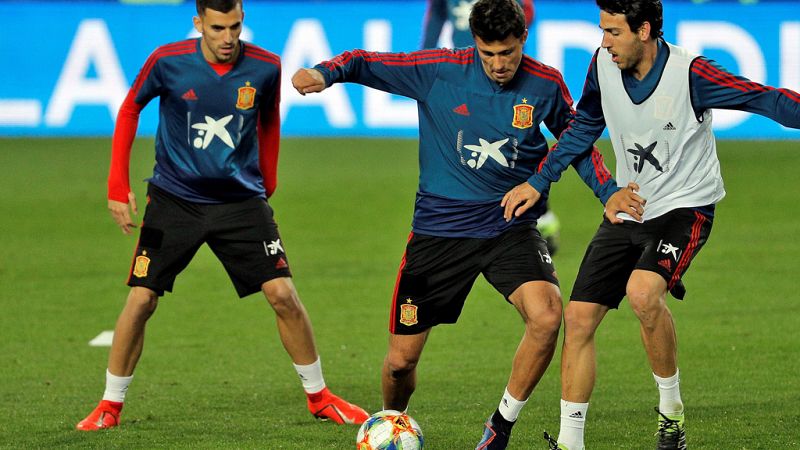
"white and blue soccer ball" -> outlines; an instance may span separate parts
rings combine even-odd
[[[357,435],[356,446],[357,450],[422,450],[424,441],[422,431],[417,422],[407,414],[394,410],[383,410],[374,414],[361,425]]]

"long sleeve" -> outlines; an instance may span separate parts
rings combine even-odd
[[[346,51],[329,61],[325,61],[314,67],[323,74],[327,86],[339,82],[353,82],[387,92],[404,96],[420,101],[424,101],[434,83],[440,63],[447,62],[458,63],[471,56],[472,49],[464,50],[433,49],[407,53],[368,52],[363,50]]]
[[[133,88],[126,97],[119,111],[112,140],[112,150],[108,181],[108,199],[127,203],[130,190],[129,170],[132,145],[137,131],[140,113],[144,106],[134,102],[135,94]]]
[[[262,175],[267,197],[271,196],[277,188],[277,169],[280,140],[280,76],[277,76],[278,81],[276,85],[273,89],[274,95],[274,99],[268,102],[260,111],[257,130],[259,154],[259,165]]]
[[[800,94],[789,89],[772,87],[753,82],[746,78],[732,74],[713,61],[703,57],[699,57],[692,62],[691,69],[691,85],[693,106],[698,117],[707,109],[713,108],[745,111],[765,116],[789,128],[800,128]]]
[[[597,158],[590,155],[594,150],[594,142],[601,136],[605,126],[605,120],[602,109],[599,87],[597,80],[596,56],[592,59],[581,99],[578,105],[577,111],[567,127],[560,135],[557,143],[551,150],[546,159],[540,166],[538,171],[527,180],[538,192],[543,192],[549,189],[550,184],[559,180],[563,171],[579,157],[587,158],[587,162],[577,163],[576,170],[580,165],[579,174],[584,173],[589,174],[590,165],[596,167]],[[595,189],[595,194],[604,201],[603,196],[612,194],[605,191],[601,193]]]

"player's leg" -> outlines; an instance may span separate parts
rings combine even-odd
[[[416,367],[431,329],[429,329],[417,334],[410,335],[390,334],[389,347],[382,370],[382,380],[383,408],[401,411],[407,410],[410,398],[416,387]]]
[[[505,449],[510,438],[511,431],[521,410],[552,360],[562,317],[561,297],[553,264],[545,243],[532,224],[523,224],[513,227],[494,239],[485,259],[484,276],[517,310],[523,320],[525,328],[513,360],[511,374],[498,407],[485,423],[482,437],[477,446],[478,449]]]
[[[151,185],[148,189],[148,200],[128,283],[131,288],[124,307],[118,318],[114,332],[106,376],[106,387],[103,398],[94,411],[77,425],[77,429],[88,431],[118,426],[120,412],[137,363],[142,353],[146,323],[156,309],[159,296],[172,289],[175,278],[189,263],[202,242],[202,233],[197,225],[199,221],[198,211],[195,206]]]
[[[561,368],[561,382],[562,388],[560,413],[560,428],[558,441],[564,449],[580,450],[584,449],[584,427],[590,398],[594,387],[596,376],[596,364],[595,333],[609,308],[601,304],[576,301],[570,301],[565,308],[564,317],[564,340],[562,345]]]
[[[369,417],[365,410],[338,397],[329,390],[324,379],[320,360],[316,347],[311,321],[292,281],[289,263],[271,208],[263,199],[254,198],[247,201],[208,207],[212,225],[206,242],[225,267],[240,297],[244,297],[261,291],[275,314],[279,336],[284,347],[291,359],[307,396],[307,408],[317,419],[334,421],[339,424],[349,423],[361,424]]]
[[[659,392],[657,445],[659,449],[686,449],[686,438],[684,424],[684,408],[680,393],[679,371],[677,357],[677,341],[673,318],[666,302],[667,290],[677,299],[683,299],[686,290],[681,280],[693,259],[708,239],[712,226],[711,217],[698,210],[685,208],[675,210],[643,224],[637,242],[644,250],[628,283],[627,292],[632,307],[640,322],[641,337]]]
[[[75,427],[79,430],[90,431],[117,426],[127,390],[133,378],[133,372],[141,354],[143,346],[145,327],[147,321],[156,309],[158,296],[154,291],[141,287],[134,287],[130,290],[125,306],[118,318],[114,331],[106,375],[106,387],[102,399],[96,408]]]
[[[562,397],[560,403],[560,429],[557,441],[558,448],[580,450],[584,449],[584,432],[589,402],[594,386],[596,374],[596,358],[595,333],[609,309],[617,308],[625,293],[625,287],[640,252],[631,242],[630,235],[638,224],[625,224],[613,225],[605,218],[587,248],[572,290],[571,299],[565,308],[564,323],[565,328],[561,362]]]

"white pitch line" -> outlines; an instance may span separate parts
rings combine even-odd
[[[113,330],[106,330],[108,331],[103,331],[93,339],[89,342],[89,346],[98,347],[110,347],[112,343],[114,332]]]

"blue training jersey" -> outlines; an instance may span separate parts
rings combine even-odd
[[[700,118],[706,110],[714,108],[745,111],[762,115],[790,128],[800,128],[800,94],[789,89],[772,87],[753,82],[746,78],[732,74],[713,61],[699,55],[692,63],[689,71],[691,100],[696,118]],[[548,189],[550,184],[558,180],[561,174],[572,161],[591,149],[592,145],[605,129],[606,123],[602,107],[597,71],[597,52],[605,50],[598,49],[590,64],[586,80],[575,118],[568,131],[564,133],[539,173],[533,174],[528,182],[539,191]],[[653,66],[641,81],[625,70],[621,74],[626,92],[634,102],[641,102],[651,95],[658,85],[669,56],[669,49],[663,40],[659,40],[657,55]],[[703,209],[706,214],[713,214],[713,204]]]
[[[220,77],[204,58],[199,38],[186,40],[160,47],[152,53],[141,70],[131,90],[136,103],[142,106],[159,96],[159,119],[155,147],[155,165],[151,183],[181,198],[200,203],[221,203],[265,195],[262,173],[259,167],[258,131],[259,115],[274,114],[280,86],[280,61],[278,56],[251,44],[242,42],[241,51],[231,70]]]
[[[414,213],[413,232],[421,234],[448,237],[493,238],[515,223],[536,221],[543,211],[548,192],[542,192],[543,200],[518,218],[506,223],[500,201],[507,192],[533,175],[548,154],[548,144],[540,128],[542,122],[555,137],[563,132],[573,115],[572,100],[560,72],[525,55],[513,79],[502,86],[490,79],[484,71],[476,48],[455,50],[442,49],[403,53],[382,53],[359,50],[344,53],[315,67],[324,75],[327,86],[337,82],[353,82],[415,99],[418,105],[419,125],[419,185]],[[598,152],[591,152],[576,160],[574,165],[582,178],[604,203],[617,189]]]

